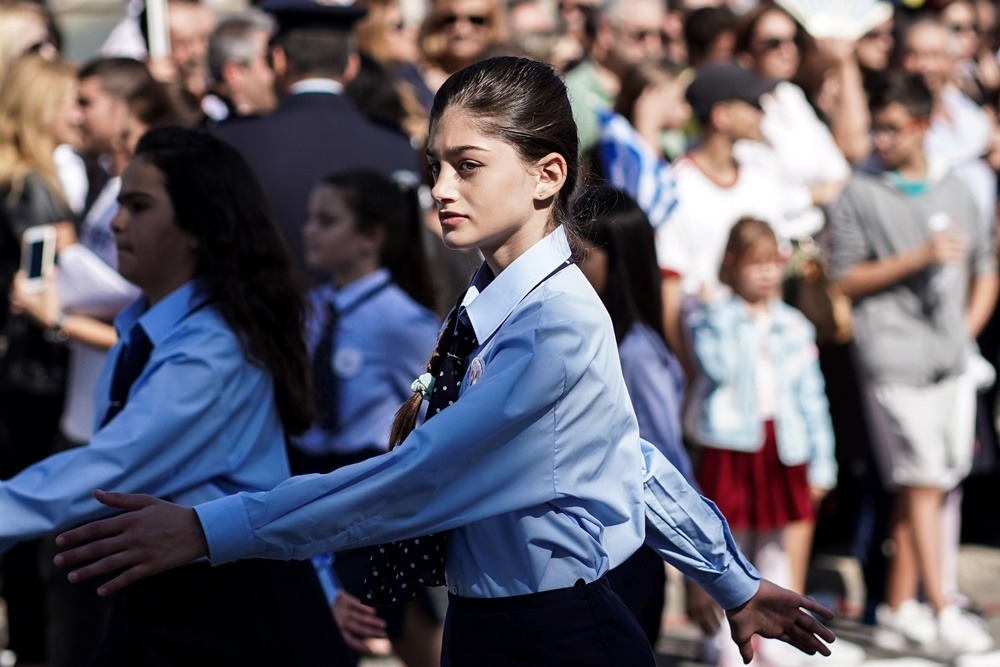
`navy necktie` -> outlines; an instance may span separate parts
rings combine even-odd
[[[131,328],[129,339],[119,352],[112,378],[109,405],[101,423],[101,428],[109,422],[122,410],[127,400],[130,389],[142,371],[148,361],[153,347],[150,340],[141,326],[137,324]]]
[[[339,317],[336,307],[331,302],[328,306],[328,317],[323,331],[319,339],[312,358],[316,417],[318,424],[327,431],[334,431],[339,427],[338,383],[333,370],[333,358],[336,332]]]
[[[439,586],[445,583],[444,577],[447,533],[440,533],[376,546],[372,551],[370,570],[365,582],[365,603],[372,605],[402,604],[414,599],[418,585]],[[427,420],[432,418],[457,400],[468,362],[468,356],[479,346],[474,331],[459,315],[449,351],[445,355],[437,372],[427,410]]]

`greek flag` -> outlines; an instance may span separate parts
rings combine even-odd
[[[668,218],[677,204],[676,182],[669,164],[650,148],[626,118],[610,110],[604,110],[600,115],[599,149],[605,177],[614,186],[622,190],[635,200],[647,215],[654,229],[660,227]]]

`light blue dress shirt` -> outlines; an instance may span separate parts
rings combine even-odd
[[[391,283],[390,272],[380,269],[337,290],[327,283],[310,291],[311,314],[307,324],[307,344],[312,355],[327,321],[327,304],[333,304],[340,313],[331,365],[338,383],[339,427],[335,433],[316,425],[294,443],[297,448],[310,455],[351,454],[367,450],[387,450],[389,429],[396,411],[412,394],[410,386],[414,379],[423,372],[427,361],[434,349],[440,322],[436,315],[415,301],[400,287]]]
[[[734,546],[724,521],[711,504],[703,500],[655,448],[641,441],[622,375],[608,312],[575,265],[547,277],[571,255],[565,233],[561,227],[528,250],[495,278],[484,264],[465,298],[467,315],[481,344],[472,356],[458,402],[415,429],[403,444],[390,452],[328,474],[294,477],[267,493],[243,493],[196,506],[214,564],[247,557],[302,560],[310,555],[449,530],[447,576],[450,591],[468,597],[505,597],[573,586],[577,580],[594,581],[632,554],[645,539],[701,584],[727,609],[747,601],[758,589],[759,575]]]
[[[88,445],[57,453],[0,483],[0,552],[17,542],[77,525],[113,513],[90,496],[94,488],[156,495],[188,506],[242,491],[270,489],[290,476],[283,444],[284,434],[274,399],[272,376],[245,358],[240,342],[216,309],[207,303],[196,282],[187,283],[147,310],[145,298],[133,303],[120,314],[115,324],[120,340],[128,340],[131,328],[142,327],[154,346],[147,364],[133,385],[123,411],[96,433]],[[96,388],[96,418],[98,425],[107,408],[111,378],[120,346],[113,347]]]

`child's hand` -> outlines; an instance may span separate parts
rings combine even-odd
[[[359,599],[352,596],[345,591],[341,590],[332,606],[332,611],[338,627],[345,642],[350,648],[363,655],[373,655],[379,652],[384,646],[375,640],[387,638],[385,621],[377,615],[375,609],[361,603]]]
[[[748,601],[739,607],[727,611],[733,640],[738,644],[744,663],[749,663],[754,655],[751,640],[755,633],[767,638],[779,639],[810,655],[818,653],[828,657],[831,652],[827,644],[835,640],[834,633],[817,619],[829,620],[833,618],[833,613],[815,601],[780,587],[763,578],[757,593]]]

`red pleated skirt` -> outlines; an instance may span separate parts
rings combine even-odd
[[[790,522],[814,519],[814,513],[810,499],[806,464],[786,467],[779,459],[773,421],[766,421],[765,426],[765,443],[759,451],[750,453],[705,447],[700,450],[700,459],[696,476],[705,496],[715,502],[734,530],[767,531],[781,529]]]

